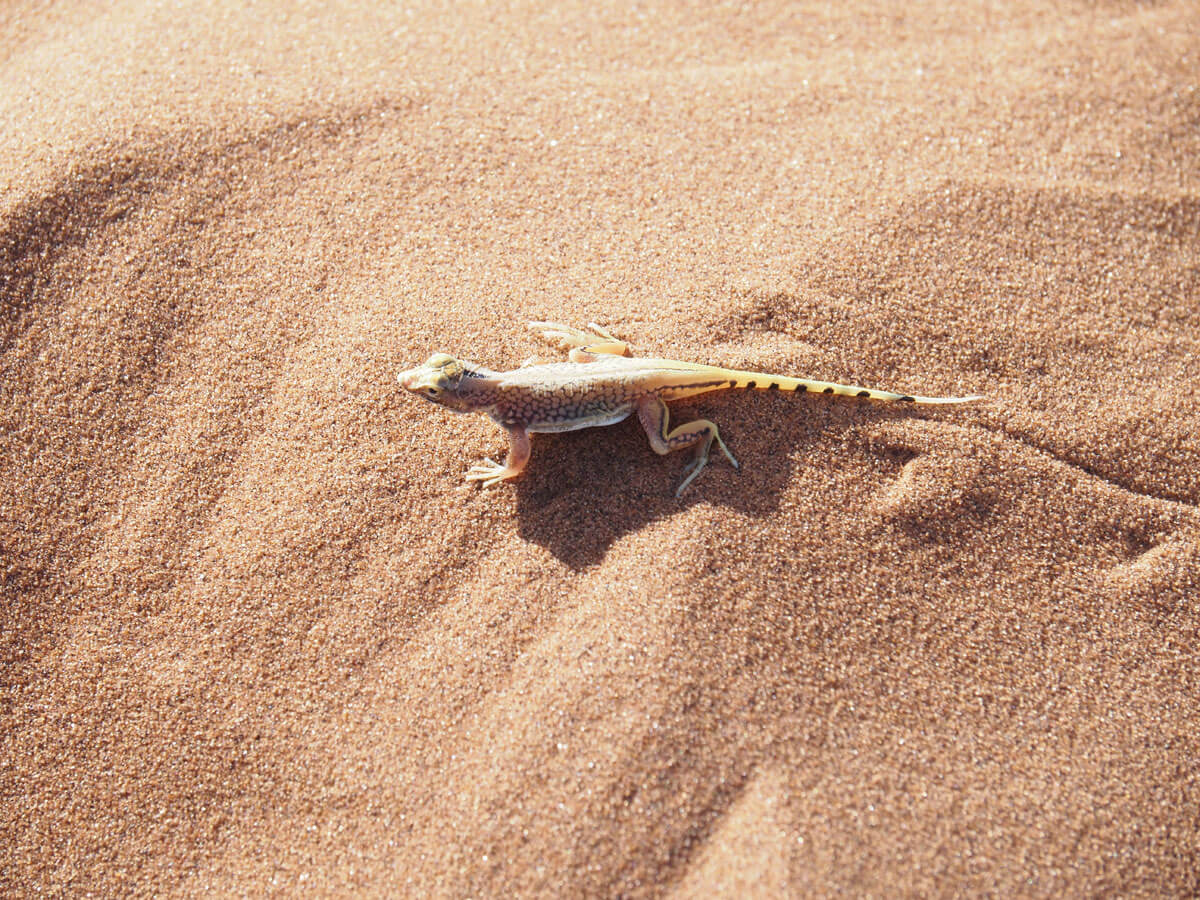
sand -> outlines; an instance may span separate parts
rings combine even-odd
[[[0,12],[0,887],[6,893],[449,896],[1196,895],[1200,886],[1200,15],[1193,1],[806,5],[594,4],[418,5],[133,3],[12,3]],[[457,417],[399,391],[394,375],[441,349],[498,369],[557,356],[524,328],[529,319],[605,323],[643,353],[933,394],[985,393],[977,408],[923,410],[763,392],[713,394],[678,404],[674,413],[715,419],[744,471],[715,460],[681,501],[672,496],[686,458],[656,456],[634,423],[537,439],[525,478],[486,492],[462,481],[468,465],[505,451],[504,435],[483,417]]]

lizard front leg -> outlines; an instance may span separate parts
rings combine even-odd
[[[681,496],[707,463],[711,446],[714,440],[736,470],[741,467],[721,439],[716,424],[706,419],[699,419],[679,426],[669,431],[669,409],[660,397],[651,394],[638,402],[638,417],[649,438],[652,448],[661,455],[697,444],[695,459],[685,468],[685,477],[676,492],[677,497]]]
[[[632,356],[628,345],[594,323],[588,323],[593,332],[588,332],[565,325],[547,322],[530,322],[529,327],[546,341],[562,349],[568,349],[570,362],[593,362],[601,355]]]
[[[503,466],[486,457],[483,464],[472,466],[464,478],[469,481],[481,481],[483,487],[489,487],[502,481],[515,478],[521,474],[529,459],[531,451],[531,443],[526,429],[520,426],[505,426],[510,442],[510,450]]]

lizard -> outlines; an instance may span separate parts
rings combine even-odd
[[[715,423],[701,418],[671,428],[667,402],[721,389],[754,389],[820,393],[882,401],[934,405],[970,403],[982,397],[925,397],[842,384],[663,359],[634,357],[627,344],[593,322],[589,332],[552,322],[529,322],[529,327],[548,342],[568,351],[569,362],[530,364],[502,373],[440,352],[432,355],[423,365],[397,374],[400,385],[411,393],[458,413],[485,412],[508,433],[510,447],[503,465],[489,458],[469,469],[464,478],[487,487],[520,476],[531,455],[530,433],[562,432],[614,424],[636,413],[654,451],[661,455],[694,446],[696,451],[675,494],[680,497],[706,465],[714,442],[736,470],[741,467],[724,442]]]

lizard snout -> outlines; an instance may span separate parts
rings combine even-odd
[[[400,385],[411,393],[428,394],[434,391],[441,392],[443,388],[441,374],[435,371],[431,371],[427,365],[410,370],[399,372],[397,378]]]

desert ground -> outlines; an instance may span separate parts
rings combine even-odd
[[[1200,10],[1194,2],[751,3],[262,4],[14,1],[0,8],[0,886],[5,895],[333,895],[412,897],[1196,896],[1200,881]],[[985,394],[971,407],[922,408],[761,391],[718,392],[676,403],[672,415],[715,420],[743,470],[716,457],[681,499],[673,496],[688,454],[655,455],[636,422],[536,438],[525,476],[485,491],[463,479],[471,464],[505,453],[505,435],[484,416],[457,417],[400,389],[395,375],[441,350],[498,370],[563,356],[526,329],[529,320],[603,324],[643,354],[928,394]]]

